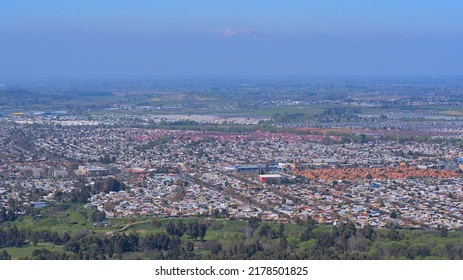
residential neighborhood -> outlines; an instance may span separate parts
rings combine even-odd
[[[244,219],[255,217],[287,223],[311,218],[322,224],[334,224],[352,220],[359,228],[367,224],[379,228],[392,224],[402,228],[419,229],[435,229],[444,226],[450,229],[462,229],[463,216],[463,174],[459,168],[460,146],[449,143],[401,143],[393,139],[382,140],[378,135],[369,133],[373,140],[363,143],[341,141],[341,136],[323,132],[302,134],[258,131],[247,133],[224,133],[209,131],[177,130],[142,128],[101,128],[92,123],[79,123],[68,116],[65,124],[54,124],[37,129],[23,117],[19,120],[13,115],[14,124],[0,128],[0,141],[4,144],[0,156],[0,166],[2,205],[6,208],[11,197],[26,206],[34,202],[25,198],[38,189],[43,195],[39,200],[53,204],[57,191],[67,193],[75,189],[79,182],[89,185],[108,177],[114,178],[128,187],[124,190],[98,193],[91,196],[86,206],[105,212],[106,217],[156,216],[169,217],[211,216],[218,211],[225,211],[228,219]],[[352,130],[359,135],[365,135],[362,131]]]

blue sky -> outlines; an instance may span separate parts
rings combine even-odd
[[[341,1],[201,0],[171,0],[167,1],[139,0],[92,0],[69,1],[47,0],[0,0],[0,79],[119,79],[196,76],[327,75],[463,75],[463,1],[440,0]]]

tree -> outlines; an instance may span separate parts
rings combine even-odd
[[[402,240],[402,237],[399,231],[394,227],[392,227],[387,233],[387,238],[388,236],[389,240],[395,241],[399,241]]]
[[[109,155],[110,154],[105,153],[104,155],[100,156],[99,161],[101,162],[99,163],[108,164],[112,162],[112,161]]]
[[[279,245],[279,248],[282,250],[286,250],[288,245],[288,242],[285,236],[284,236],[282,237],[281,237]]]
[[[0,210],[0,224],[9,220],[7,215],[7,211],[5,207],[1,207]]]
[[[84,185],[80,185],[82,186],[79,186],[75,189],[70,192],[68,196],[69,197],[69,201],[75,203],[86,203],[90,197],[91,196],[89,187]]]
[[[6,250],[3,250],[0,254],[0,260],[11,260],[11,254],[10,256]]]
[[[169,234],[173,235],[177,235],[178,237],[182,237],[187,230],[186,224],[182,222],[184,221],[180,221],[177,223],[175,223],[171,221],[166,225],[166,230]]]
[[[71,239],[71,237],[69,233],[70,232],[65,232],[62,239],[63,239],[63,242],[66,243]]]
[[[61,201],[63,196],[63,192],[59,189],[57,189],[54,193],[53,195],[56,200]]]
[[[202,222],[199,226],[199,231],[198,229],[199,235],[199,237],[201,241],[204,241],[204,238],[206,234],[207,228],[207,226],[203,223]]]
[[[196,220],[193,222],[188,224],[187,234],[191,236],[190,237],[196,241],[199,235],[199,224],[197,220]]]
[[[273,231],[271,227],[266,223],[264,223],[261,227],[258,233],[260,237],[264,237],[265,236],[270,239],[272,236],[272,231]]]
[[[193,242],[192,242],[189,240],[187,240],[185,244],[185,250],[188,252],[193,252],[194,250],[194,246]]]
[[[311,217],[308,217],[307,221],[303,224],[307,225],[305,231],[301,234],[300,239],[300,241],[307,241],[307,240],[315,238],[315,236],[312,231],[315,227],[316,223]]]
[[[277,233],[280,238],[284,236],[284,227],[283,223],[280,223],[279,228]]]
[[[34,250],[32,254],[33,258],[37,260],[63,260],[68,259],[67,255],[64,253],[54,252],[47,249],[37,249],[39,250]]]
[[[38,233],[36,232],[35,231],[32,235],[31,240],[34,246],[37,246],[37,244],[39,240]]]
[[[252,217],[248,219],[248,225],[254,230],[258,228],[259,224],[259,220],[255,217]]]
[[[102,222],[106,217],[106,215],[104,211],[99,211],[98,209],[94,208],[92,211],[92,221],[96,223]]]
[[[373,228],[370,224],[366,224],[364,227],[359,230],[359,234],[367,239],[372,240],[373,240],[375,236],[375,232]]]
[[[449,232],[448,228],[444,226],[440,226],[439,228],[439,232],[441,237],[448,237],[449,233]]]
[[[125,189],[126,188],[125,184],[124,184],[113,178],[105,178],[107,179],[97,181],[93,186],[92,191],[93,194],[97,194],[103,192],[108,193],[112,191],[114,192],[118,192]]]
[[[211,253],[211,254],[215,255],[219,254],[219,252],[223,250],[221,243],[216,240],[210,240],[212,241],[207,241],[207,247]]]

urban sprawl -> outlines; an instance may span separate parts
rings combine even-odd
[[[22,212],[27,207],[47,207],[53,204],[58,194],[71,192],[79,184],[91,185],[110,176],[127,187],[122,190],[92,194],[85,206],[104,211],[107,218],[141,216],[184,217],[221,215],[230,219],[244,219],[256,217],[262,220],[289,222],[311,218],[321,224],[335,224],[352,220],[359,228],[367,224],[380,229],[394,223],[399,228],[420,229],[436,229],[442,227],[455,230],[463,228],[463,174],[460,169],[462,149],[459,141],[404,141],[399,121],[392,116],[381,116],[384,128],[371,130],[360,127],[322,128],[294,128],[290,131],[266,131],[260,130],[236,133],[182,129],[178,130],[146,127],[128,127],[134,118],[153,125],[178,121],[200,124],[222,124],[254,125],[268,121],[271,117],[227,117],[189,114],[165,115],[134,114],[118,115],[110,112],[90,118],[65,112],[44,113],[30,112],[16,112],[0,117],[4,123],[0,128],[0,201],[7,210],[12,200],[19,204]],[[463,135],[461,122],[457,118],[452,125],[442,125],[431,120],[421,122],[422,127],[406,122],[408,135],[460,139]],[[347,131],[356,137],[356,141],[351,141],[343,136]]]

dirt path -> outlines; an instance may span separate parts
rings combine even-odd
[[[148,219],[147,221],[143,221],[131,223],[127,224],[121,228],[117,230],[108,232],[107,231],[106,235],[112,235],[116,233],[125,231],[131,227],[137,225],[151,222]]]

